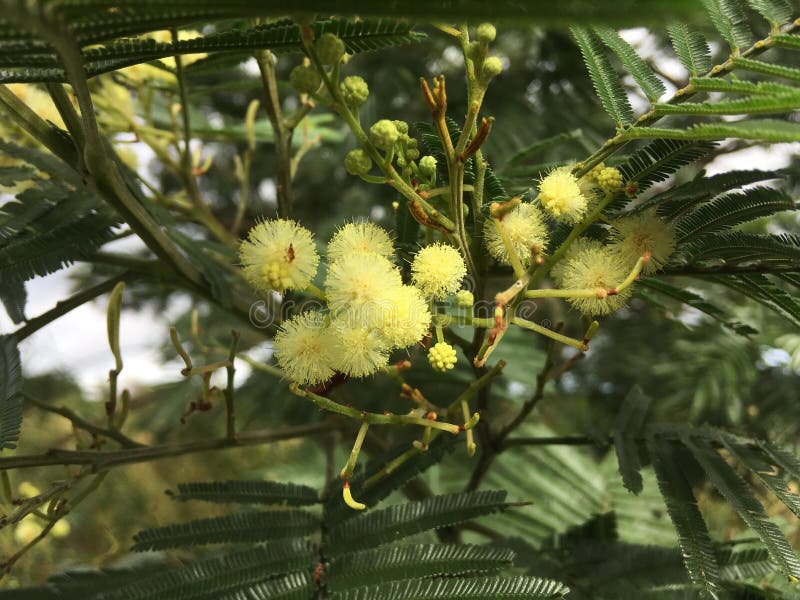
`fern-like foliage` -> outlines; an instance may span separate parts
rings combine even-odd
[[[182,501],[193,500],[222,503],[286,504],[292,506],[312,505],[319,502],[316,490],[308,486],[270,481],[227,481],[223,482],[198,482],[179,484],[176,492],[168,492],[174,499]]]
[[[606,111],[618,127],[630,124],[633,119],[633,111],[618,76],[611,65],[596,34],[587,28],[579,27],[573,27],[571,30],[580,50],[596,91]]]
[[[706,40],[699,32],[693,31],[686,25],[682,23],[672,23],[667,26],[667,30],[674,49],[681,62],[693,77],[708,72],[711,67],[710,49]]]
[[[22,419],[22,410],[20,397],[16,394],[21,377],[21,371],[19,354],[14,337],[9,335],[2,335],[0,339],[0,450],[15,448],[19,436]]]
[[[26,185],[18,187],[16,198],[0,207],[0,276],[5,283],[19,283],[37,276],[47,275],[93,253],[103,244],[114,237],[113,227],[119,222],[119,218],[108,210],[92,191],[83,184],[75,172],[55,158],[39,151],[0,141],[0,152],[27,165],[5,172],[3,181]],[[33,181],[33,187],[27,187],[27,181]]]

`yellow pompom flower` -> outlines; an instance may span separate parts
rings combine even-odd
[[[459,252],[453,247],[440,243],[436,243],[423,248],[416,254],[411,267],[413,283],[427,297],[437,300],[442,300],[458,291],[462,280],[467,274],[465,263]]]
[[[439,342],[430,348],[428,358],[430,364],[434,370],[442,372],[453,369],[457,361],[457,357],[455,349],[449,344],[445,342]]]
[[[589,315],[604,315],[620,309],[631,294],[630,286],[617,293],[616,288],[628,276],[630,268],[616,253],[607,248],[588,247],[576,252],[565,264],[563,270],[562,283],[564,289],[597,290],[597,295],[592,297],[567,298],[569,302],[582,313]]]
[[[309,311],[294,317],[283,323],[273,342],[273,347],[276,359],[287,378],[301,384],[316,384],[324,382],[334,374],[329,357],[333,343],[325,315],[315,311]]]
[[[381,330],[385,338],[392,347],[403,348],[413,345],[420,341],[429,329],[431,321],[431,314],[426,301],[416,287],[404,285],[393,294],[392,301],[384,313]]]
[[[402,285],[402,279],[399,271],[387,258],[371,253],[346,255],[330,265],[325,282],[325,291],[329,306],[334,314],[344,311],[361,316],[363,320],[356,324],[366,326],[375,326],[379,324],[381,313],[389,306],[393,305],[392,298]]]
[[[650,209],[637,214],[622,218],[613,223],[610,237],[613,243],[611,247],[625,263],[632,266],[645,252],[650,252],[650,260],[643,266],[642,273],[651,274],[662,268],[674,251],[676,246],[676,235],[674,225],[657,216],[655,209]]]
[[[385,257],[391,257],[394,252],[394,247],[391,239],[384,229],[372,223],[364,222],[360,223],[349,223],[340,228],[328,244],[327,256],[330,263],[353,254],[366,253],[373,253]]]
[[[524,267],[530,266],[533,255],[531,251],[533,247],[545,248],[548,241],[548,234],[541,211],[531,203],[521,203],[502,218],[502,226],[505,234]],[[492,257],[504,264],[510,264],[507,249],[497,225],[493,220],[489,220],[485,229],[485,245]]]
[[[587,209],[587,200],[581,192],[579,181],[572,173],[570,166],[565,166],[553,170],[540,181],[538,198],[547,212],[558,220],[570,223],[578,222],[584,215]]]
[[[605,167],[598,173],[596,178],[598,185],[608,192],[617,192],[622,188],[623,182],[623,177],[621,172],[617,168],[611,167]]]
[[[550,272],[550,277],[559,287],[563,287],[563,279],[564,267],[572,258],[581,253],[587,251],[603,252],[606,248],[604,244],[600,241],[584,237],[579,237],[569,246],[562,259],[553,266]]]
[[[388,361],[390,346],[378,330],[366,327],[354,326],[346,320],[342,322],[337,320],[331,323],[331,329],[333,342],[331,348],[331,363],[336,370],[352,377],[364,377],[374,373],[386,365]]]
[[[281,291],[289,289],[303,290],[307,288],[316,273],[319,260],[311,232],[293,220],[278,219],[261,222],[250,230],[247,240],[243,241],[238,251],[246,280],[257,290],[264,292],[271,290]]]
[[[68,521],[62,518],[55,523],[50,532],[54,538],[58,539],[62,539],[68,536],[71,531],[71,527]]]

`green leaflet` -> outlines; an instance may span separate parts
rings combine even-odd
[[[657,104],[653,106],[654,113],[659,116],[670,115],[739,115],[779,113],[788,112],[800,107],[800,89],[791,93],[784,93],[766,96],[757,96],[732,100],[724,100],[713,102],[670,104]]]
[[[721,574],[717,557],[705,522],[700,512],[690,485],[683,474],[682,459],[678,457],[670,442],[659,436],[649,435],[647,439],[647,446],[658,480],[658,485],[677,533],[686,568],[693,582],[702,586],[707,593],[714,597],[720,589]]]
[[[241,551],[191,562],[179,567],[157,572],[150,576],[142,575],[132,582],[100,595],[98,600],[162,600],[166,598],[180,598],[184,600],[212,600],[226,593],[245,593],[248,588],[279,575],[305,568],[314,559],[314,550],[309,543],[299,540],[292,539],[273,542]]]
[[[792,7],[787,0],[747,0],[748,5],[764,17],[772,25],[779,25],[787,22],[791,20],[793,12]]]
[[[319,500],[317,491],[309,486],[271,481],[241,481],[195,482],[179,484],[176,492],[169,491],[168,495],[179,501],[196,500],[221,503],[250,503],[297,506],[317,504]]]
[[[739,49],[748,46],[752,41],[752,34],[749,28],[746,16],[737,0],[701,0],[710,17],[713,24],[723,38],[727,41],[734,53]]]
[[[618,127],[630,124],[633,119],[633,111],[621,84],[619,77],[614,71],[598,40],[597,36],[590,30],[584,27],[571,27],[571,31],[579,47],[596,92],[605,110],[614,121]]]
[[[593,31],[603,42],[607,46],[616,54],[650,101],[655,101],[667,91],[664,85],[647,64],[625,40],[611,27],[594,27]]]
[[[484,600],[488,598],[511,600],[540,600],[563,597],[569,590],[562,584],[553,581],[530,577],[495,577],[468,579],[455,579],[409,580],[359,588],[346,592],[334,594],[332,600]]]
[[[631,127],[625,130],[622,136],[627,139],[662,139],[708,141],[720,140],[731,137],[764,142],[792,142],[800,140],[800,123],[777,120],[749,120],[743,121],[720,123],[707,123],[695,125],[687,129],[675,129],[647,127]]]
[[[690,30],[684,23],[672,23],[667,25],[667,30],[674,49],[679,59],[689,72],[692,77],[708,72],[711,68],[711,59],[709,46],[701,33]]]
[[[291,21],[279,21],[250,29],[236,29],[176,42],[157,42],[151,39],[124,39],[84,51],[86,76],[91,77],[137,64],[180,54],[217,53],[241,53],[246,55],[260,49],[279,53],[303,50],[299,26]],[[389,20],[367,20],[355,22],[341,19],[317,22],[314,26],[316,36],[329,31],[342,38],[349,53],[353,54],[395,45],[417,42],[424,38],[424,34],[413,32],[408,24]],[[0,66],[20,71],[0,72],[0,82],[66,81],[66,76],[61,68],[58,57],[53,54],[7,54],[0,57]],[[193,70],[200,68],[202,60],[192,66]]]
[[[794,200],[783,190],[764,187],[757,187],[740,192],[733,192],[722,195],[711,201],[701,205],[675,222],[678,242],[680,244],[692,239],[699,235],[721,231],[757,218],[782,211],[795,209]]]
[[[626,186],[632,182],[636,184],[636,192],[639,193],[649,188],[652,184],[666,179],[681,168],[708,154],[714,146],[713,144],[666,140],[656,140],[637,150],[625,163],[618,167],[623,175]]]
[[[635,438],[640,435],[644,425],[651,398],[645,395],[639,387],[634,387],[627,395],[617,415],[614,432],[614,444],[619,466],[619,471],[626,488],[635,494],[641,493],[643,486],[643,481],[640,473],[641,465],[639,454],[638,444]]]
[[[794,81],[800,81],[800,69],[774,64],[752,59],[735,56],[730,59],[736,68],[777,77]]]
[[[251,512],[241,512],[219,517],[195,520],[142,531],[135,536],[133,550],[138,551],[161,549],[216,543],[247,542],[265,541],[307,535],[316,530],[319,522],[311,513],[297,509]]]
[[[481,491],[469,493],[436,496],[420,502],[403,504],[364,514],[336,525],[328,533],[328,546],[330,556],[337,556],[346,551],[365,549],[388,543],[426,530],[444,527],[469,520],[505,509],[508,505],[505,501],[506,491]]]
[[[344,554],[332,561],[328,571],[328,588],[332,591],[336,591],[404,579],[413,574],[415,578],[472,574],[480,574],[484,577],[487,572],[496,572],[511,565],[514,555],[510,549],[486,546],[427,544],[384,547]]]
[[[708,77],[694,77],[690,79],[690,84],[695,90],[704,92],[715,91],[731,93],[743,93],[755,95],[800,94],[799,88],[773,82],[757,82],[742,80],[728,80],[720,78]]]
[[[19,437],[22,420],[22,404],[17,392],[21,377],[21,368],[19,352],[13,335],[2,335],[0,339],[0,450],[15,448]]]

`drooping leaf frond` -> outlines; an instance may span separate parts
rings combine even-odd
[[[764,305],[780,314],[796,325],[800,327],[800,302],[778,286],[766,276],[759,273],[745,273],[732,276],[711,275],[706,276],[711,280],[726,286]]]
[[[782,569],[788,575],[796,578],[800,577],[800,561],[779,528],[769,520],[763,507],[742,479],[708,442],[706,438],[696,438],[687,432],[682,437],[682,441],[691,451],[695,458],[702,466],[715,486],[740,516],[754,531],[765,545],[773,559]]]
[[[738,53],[739,49],[747,47],[752,41],[752,35],[743,9],[738,0],[702,0],[714,26],[730,46],[734,53]]]
[[[612,27],[594,27],[593,31],[618,57],[650,101],[655,101],[666,92],[666,88],[647,64],[636,52]]]
[[[0,451],[7,448],[12,449],[16,447],[22,421],[22,409],[20,397],[16,394],[21,378],[20,358],[15,339],[12,335],[2,335],[0,339]]]
[[[605,110],[614,121],[618,127],[630,124],[633,119],[633,111],[620,81],[619,77],[613,69],[596,35],[589,29],[582,27],[572,27],[571,31],[579,47],[593,84],[594,88],[600,99]]]
[[[710,47],[701,33],[690,30],[684,23],[672,23],[667,26],[667,30],[674,49],[678,57],[691,76],[696,76],[707,73],[711,68]]]
[[[693,582],[703,587],[706,592],[713,596],[720,590],[721,573],[716,553],[705,522],[698,508],[697,501],[683,472],[682,458],[678,457],[672,443],[658,436],[648,436],[647,445],[658,480],[658,485],[677,533],[685,565]]]
[[[651,400],[639,387],[634,387],[627,395],[617,416],[614,433],[614,444],[619,466],[619,470],[624,484],[627,489],[635,494],[642,492],[643,481],[640,473],[641,465],[638,446],[635,438],[640,436]]]
[[[748,5],[760,14],[773,26],[779,25],[790,21],[792,17],[792,7],[787,0],[747,0]]]

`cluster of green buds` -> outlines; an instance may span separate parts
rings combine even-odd
[[[469,43],[467,50],[467,56],[472,62],[474,66],[476,78],[485,85],[492,79],[501,73],[503,68],[502,61],[497,57],[488,55],[489,44],[495,40],[496,36],[496,27],[490,23],[483,23],[478,25],[475,31],[475,40]]]

